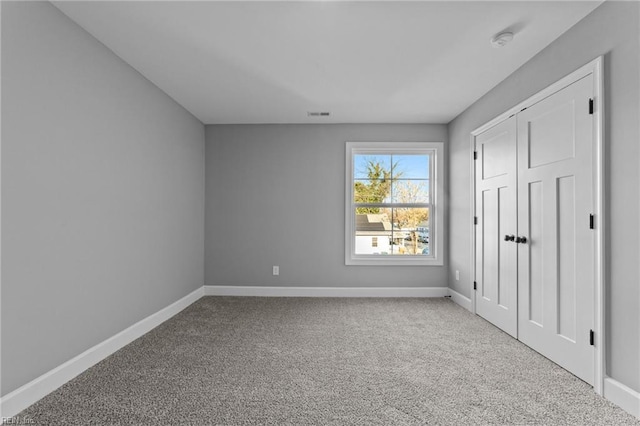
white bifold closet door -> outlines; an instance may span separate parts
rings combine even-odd
[[[510,239],[517,232],[516,165],[516,119],[514,115],[476,137],[476,215],[478,222],[476,228],[476,313],[511,335],[517,338],[517,246]]]
[[[476,313],[589,383],[594,384],[594,351],[589,339],[594,320],[594,265],[595,235],[589,224],[594,205],[593,125],[588,100],[593,97],[593,75],[589,74],[476,136],[476,247]]]
[[[594,367],[594,350],[590,343],[590,333],[594,320],[594,266],[595,234],[590,228],[590,215],[594,212],[593,141],[593,129],[588,100],[592,97],[593,75],[591,74],[517,114],[518,174],[518,207],[519,233],[527,237],[527,244],[518,244],[518,277],[519,299],[518,334],[521,341],[541,353],[587,382],[593,385]]]

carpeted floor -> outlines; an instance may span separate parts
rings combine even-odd
[[[464,425],[468,424],[621,425],[640,425],[639,421],[596,394],[590,386],[499,330],[446,299],[262,298],[205,297],[156,329],[117,352],[18,415],[36,424],[69,425],[101,424],[230,425],[266,424],[277,425]]]

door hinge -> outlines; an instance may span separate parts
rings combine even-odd
[[[590,98],[589,101],[589,113],[591,116],[594,112],[594,102],[593,98]]]
[[[593,330],[590,330],[589,341],[591,346],[594,346],[595,344],[595,334]]]
[[[589,221],[589,228],[591,229],[595,229],[595,218],[594,214],[590,214]]]
[[[478,223],[478,217],[476,216],[474,216],[474,220],[473,221],[474,225],[477,225]]]
[[[477,290],[477,283],[475,280],[473,283],[473,290]]]
[[[477,151],[474,151],[473,154],[473,159],[476,160],[477,160],[478,156],[478,155]]]

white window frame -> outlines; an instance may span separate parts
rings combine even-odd
[[[444,168],[444,144],[440,142],[347,142],[346,146],[345,203],[345,265],[364,265],[381,266],[388,265],[425,266],[443,266],[443,239],[444,227],[443,223],[444,209],[443,202],[444,194],[443,190]],[[430,201],[431,206],[430,215],[430,246],[430,252],[429,256],[419,255],[355,255],[355,218],[354,187],[354,156],[363,154],[394,154],[398,155],[415,154],[427,154],[433,156],[430,171],[431,186]],[[389,202],[389,206],[396,206]]]

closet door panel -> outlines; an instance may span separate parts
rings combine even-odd
[[[515,235],[517,229],[516,188],[516,120],[513,116],[476,137],[476,148],[478,155],[476,163],[476,213],[478,221],[476,228],[476,277],[477,289],[475,293],[476,305],[476,313],[511,335],[517,338],[517,278],[516,243],[504,240],[504,235]]]
[[[593,383],[594,352],[589,340],[589,331],[593,328],[594,266],[594,233],[589,228],[589,216],[593,211],[593,151],[592,117],[589,113],[588,104],[593,89],[593,77],[589,75],[517,114],[518,142],[518,212],[519,234],[527,238],[526,244],[518,244],[518,271],[519,303],[518,334],[520,340],[589,383]]]

